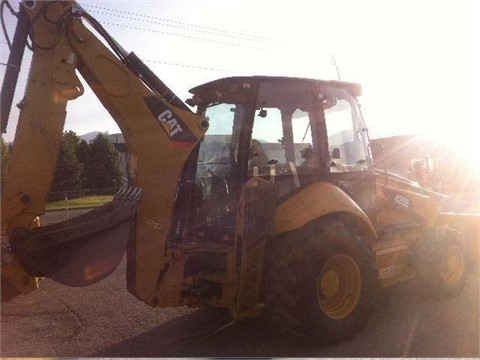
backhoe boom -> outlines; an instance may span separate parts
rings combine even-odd
[[[77,70],[117,123],[125,137],[128,153],[128,180],[131,185],[142,189],[143,197],[137,208],[126,221],[136,220],[129,241],[128,287],[133,294],[149,304],[155,296],[159,276],[165,264],[165,247],[177,185],[184,162],[205,131],[205,123],[185,105],[133,55],[127,56],[99,25],[74,1],[35,2],[27,1],[20,6],[20,17],[28,18],[17,31],[25,32],[23,26],[27,26],[33,48],[32,61],[24,97],[19,105],[21,109],[11,159],[2,194],[2,228],[3,242],[9,247],[18,248],[14,234],[30,232],[20,229],[29,229],[34,218],[44,213],[45,201],[52,182],[66,115],[67,102],[83,95],[83,86],[77,75]],[[20,292],[27,292],[33,288],[35,276],[41,276],[28,263],[28,256],[19,260],[15,253],[15,260],[2,265],[2,277],[8,281]],[[84,25],[86,20],[114,47],[110,49]],[[65,247],[76,247],[85,240],[85,235],[61,244]],[[114,227],[111,220],[104,220],[113,231]],[[85,272],[85,268],[78,268],[78,272]],[[123,233],[128,236],[130,230]]]

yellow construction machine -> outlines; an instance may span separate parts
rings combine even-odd
[[[113,271],[126,253],[127,267],[126,284],[130,293],[152,307],[209,306],[227,308],[233,320],[265,316],[287,333],[326,343],[348,338],[362,327],[375,299],[384,288],[412,278],[420,278],[432,291],[442,294],[458,294],[465,280],[466,262],[462,233],[448,225],[437,208],[444,197],[373,166],[368,134],[357,101],[362,87],[354,83],[297,78],[256,76],[223,78],[191,89],[192,97],[184,103],[133,53],[127,53],[92,16],[73,1],[22,1],[9,61],[2,88],[2,128],[5,132],[24,48],[28,43],[33,53],[26,90],[22,102],[9,167],[2,192],[1,267],[3,301],[38,288],[38,277],[48,277],[68,286],[85,286],[101,280]],[[120,127],[125,139],[128,155],[128,186],[120,190],[111,202],[84,215],[57,224],[34,227],[31,221],[44,213],[45,201],[51,185],[66,114],[67,102],[81,96],[84,90],[79,73]]]

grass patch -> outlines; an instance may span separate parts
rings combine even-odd
[[[102,205],[112,200],[113,195],[96,195],[94,196],[89,196],[78,198],[73,199],[69,199],[67,202],[64,200],[59,201],[50,203],[47,204],[45,210],[48,211],[61,210],[65,210],[66,206],[70,209],[77,209],[97,207]]]

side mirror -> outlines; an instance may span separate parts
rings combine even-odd
[[[259,117],[262,118],[266,118],[267,114],[267,110],[263,109],[261,109],[258,114]]]

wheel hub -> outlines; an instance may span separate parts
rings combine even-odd
[[[323,295],[327,298],[333,298],[338,292],[340,288],[340,279],[338,273],[334,271],[330,270],[325,273],[321,278],[321,290]]]
[[[319,306],[323,313],[330,318],[336,320],[340,320],[349,316],[354,310],[358,304],[361,292],[362,284],[362,279],[360,270],[356,262],[351,256],[344,254],[338,254],[329,259],[322,268],[319,275],[317,283],[317,298]]]

